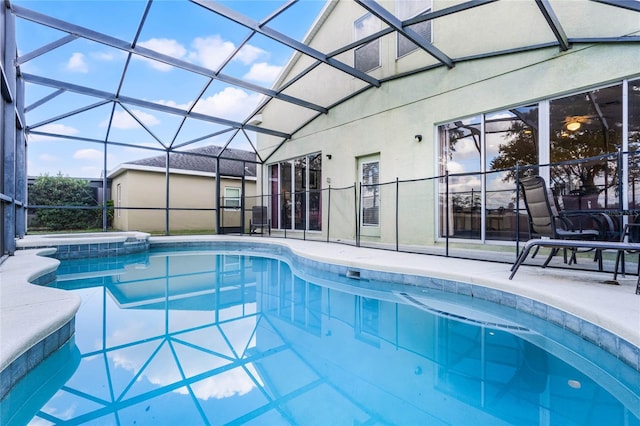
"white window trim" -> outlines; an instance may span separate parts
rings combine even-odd
[[[224,189],[224,206],[225,210],[236,210],[240,208],[241,208],[242,202],[241,203],[242,196],[241,189],[240,187],[230,186],[225,186]],[[239,196],[235,197],[228,197],[227,195],[227,191],[229,190],[236,190]],[[238,204],[237,206],[230,206],[226,203],[228,199],[237,200]]]
[[[381,198],[379,193],[378,195],[378,223],[374,224],[364,223],[364,207],[362,202],[363,198],[363,194],[361,192],[360,197],[360,214],[361,220],[360,226],[364,228],[373,229],[380,229],[380,219],[381,207],[380,202]],[[364,180],[363,171],[365,165],[368,164],[378,163],[378,183],[379,185],[380,167],[380,158],[369,160],[363,160],[360,162],[359,173],[359,179],[362,185]]]

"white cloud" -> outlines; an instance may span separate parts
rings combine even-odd
[[[192,44],[193,51],[189,53],[188,57],[191,61],[196,62],[209,69],[216,70],[225,59],[234,51],[236,47],[231,41],[223,40],[220,35],[214,35],[212,36],[195,38]],[[253,63],[259,58],[268,56],[268,52],[257,47],[247,44],[241,48],[239,52],[232,59],[237,60],[246,65]]]
[[[78,160],[99,161],[103,161],[103,152],[99,150],[95,149],[80,149],[75,152],[72,157],[73,159]]]
[[[200,64],[205,67],[214,70],[234,51],[235,47],[233,43],[229,41],[225,41],[218,35],[206,37],[196,37],[192,43],[193,51],[189,53],[189,59]]]
[[[267,57],[268,53],[262,49],[246,44],[248,45],[243,46],[238,53],[234,58],[246,65],[252,63],[258,59],[262,57]]]
[[[139,45],[146,48],[165,55],[178,59],[182,59],[186,56],[187,52],[186,48],[176,40],[159,38],[153,38],[146,41],[140,42]],[[150,64],[155,69],[161,71],[170,71],[173,67],[164,63],[153,60],[142,58]]]
[[[120,129],[132,129],[140,127],[139,123],[126,111],[116,111],[113,116],[112,127]],[[147,126],[151,127],[160,123],[160,122],[154,115],[138,110],[132,110],[131,112],[143,123]],[[106,127],[108,124],[108,119],[100,123],[100,127]]]
[[[282,69],[282,66],[270,65],[265,62],[261,62],[253,65],[248,73],[244,77],[245,79],[268,83],[271,83],[276,80]]]
[[[245,118],[247,114],[253,110],[261,99],[262,95],[255,94],[251,95],[240,89],[228,87],[212,96],[200,100],[195,107],[193,112],[239,120]]]
[[[88,66],[85,60],[84,54],[79,52],[74,52],[66,64],[66,69],[73,72],[86,73],[89,71]]]
[[[449,173],[452,174],[464,173],[464,167],[461,163],[454,161],[448,161],[447,164],[447,168]]]
[[[466,157],[471,154],[473,156],[478,156],[479,154],[478,149],[474,140],[472,137],[467,137],[458,140],[455,145],[455,154],[453,155],[459,156]]]
[[[32,129],[35,131],[48,133],[62,135],[72,136],[77,134],[80,132],[76,128],[62,124],[56,123],[51,123]],[[47,140],[51,140],[52,137],[30,134],[28,138],[29,142],[35,142]]]
[[[163,100],[158,100],[153,102],[167,106],[183,110],[184,111],[188,111],[189,109],[193,102],[189,102],[185,104],[179,104],[176,102],[171,100],[167,101]]]
[[[235,395],[241,396],[246,394],[256,387],[256,386],[249,376],[240,368],[236,368],[229,371],[224,372],[195,383],[192,385],[192,389],[197,398],[205,401],[211,398],[220,399],[231,397]],[[183,388],[177,390],[178,393],[186,393],[187,391]]]

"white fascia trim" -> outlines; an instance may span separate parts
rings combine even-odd
[[[158,167],[141,165],[131,164],[121,164],[107,175],[108,178],[113,178],[127,171],[141,171],[153,173],[165,173],[166,169],[163,167]],[[170,168],[169,171],[170,174],[175,174],[195,176],[208,177],[217,178],[217,173],[190,170]],[[241,180],[241,177],[229,176],[222,176],[223,179],[237,180]],[[257,181],[257,177],[247,176],[244,180]]]
[[[338,2],[334,0],[328,0],[323,8],[320,12],[308,31],[303,38],[302,42],[307,45],[310,43],[336,6]],[[272,90],[281,86],[284,82],[286,77],[288,77],[295,64],[303,54],[296,50],[291,56],[278,77],[272,86]]]

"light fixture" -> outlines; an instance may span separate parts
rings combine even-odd
[[[574,389],[580,389],[581,387],[581,383],[577,380],[575,380],[571,379],[567,381],[568,386]]]
[[[566,127],[566,129],[570,131],[574,131],[578,130],[581,126],[581,122],[575,119],[571,119],[573,120],[567,122]]]
[[[326,154],[327,159],[330,160],[332,159],[332,155],[330,154]]]
[[[416,136],[415,134],[415,141],[418,143],[422,141],[422,136],[421,134],[417,134]]]

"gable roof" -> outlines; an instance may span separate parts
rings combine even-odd
[[[220,176],[249,177],[256,177],[256,154],[253,152],[228,148],[224,149],[218,146],[211,145],[205,147],[179,152],[172,151],[169,155],[169,165],[171,170],[183,170],[216,174],[217,176],[217,163],[216,158],[220,157]],[[116,170],[127,169],[129,165],[139,166],[162,169],[166,169],[166,155],[164,154],[124,163],[117,168],[110,175],[118,174]]]

